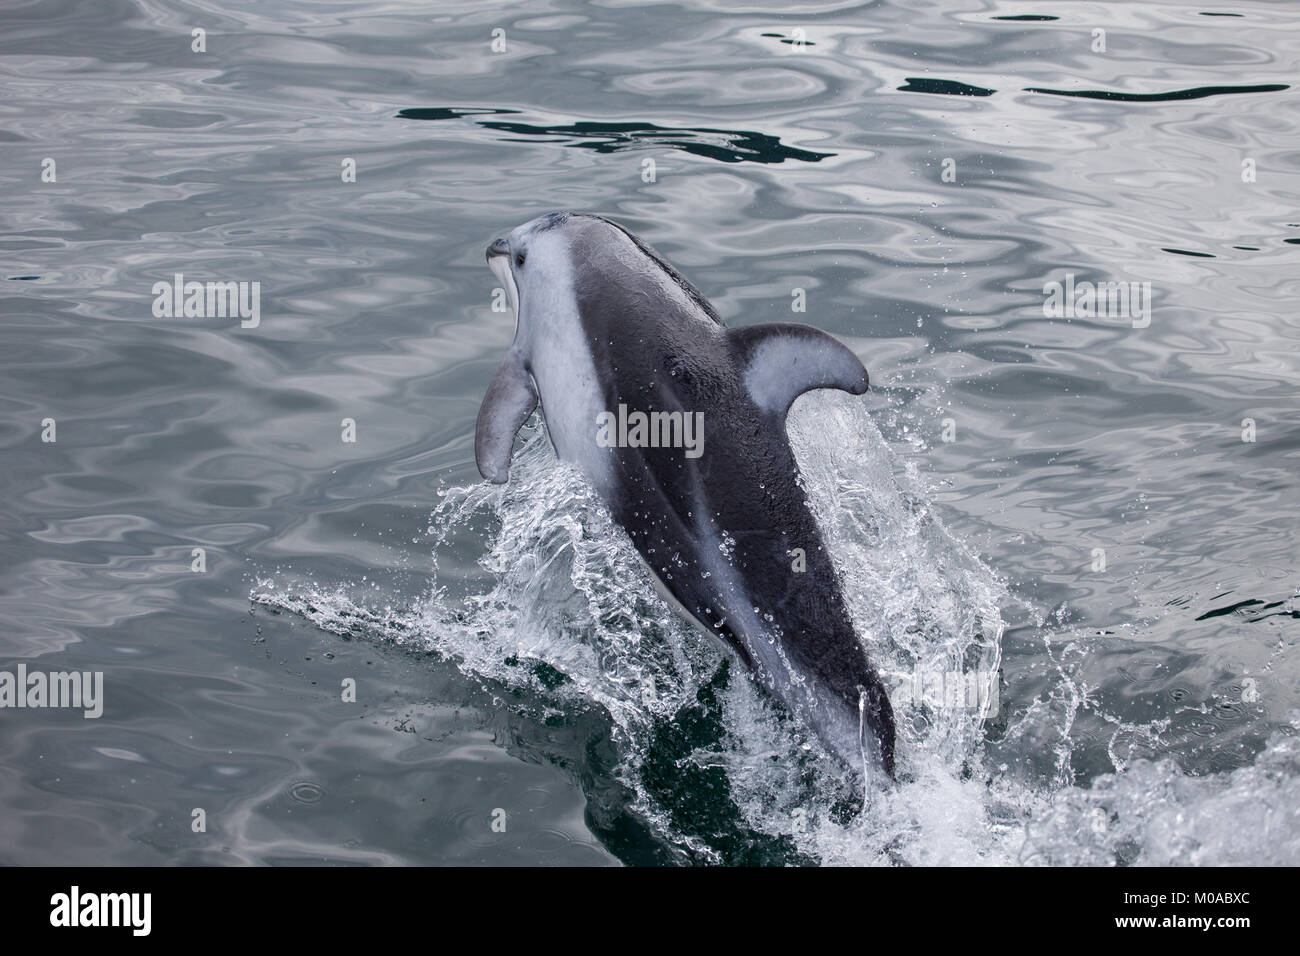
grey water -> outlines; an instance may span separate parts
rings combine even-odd
[[[1300,492],[1300,19],[1291,3],[711,2],[212,2],[11,0],[0,9],[0,671],[103,673],[103,716],[71,708],[0,708],[0,862],[12,864],[1260,864],[1300,862]],[[508,487],[481,485],[471,447],[477,405],[514,331],[482,258],[485,244],[528,218],[560,208],[601,213],[639,233],[702,290],[729,324],[805,321],[848,342],[872,374],[868,396],[808,395],[793,410],[790,435],[863,640],[897,691],[900,783],[858,808],[834,764],[725,655],[675,619],[588,488],[554,459],[540,422],[528,428]],[[257,311],[178,315],[168,290],[176,278],[257,285]],[[916,674],[986,676],[980,706],[916,695]],[[1060,290],[1119,282],[1131,308],[1051,308]]]

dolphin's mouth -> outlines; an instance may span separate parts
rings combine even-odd
[[[506,290],[510,300],[510,305],[516,321],[516,331],[518,327],[519,311],[519,293],[510,266],[510,253],[506,240],[499,238],[494,241],[487,247],[486,254],[488,264],[494,274]]]

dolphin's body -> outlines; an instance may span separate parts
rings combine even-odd
[[[488,248],[488,262],[512,298],[517,322],[514,343],[491,384],[478,415],[475,452],[479,470],[489,482],[506,482],[515,433],[540,402],[554,449],[595,487],[654,574],[657,583],[696,624],[722,638],[781,701],[855,771],[875,767],[893,776],[895,729],[889,698],[855,633],[831,559],[799,483],[799,471],[785,431],[785,416],[794,399],[808,389],[832,387],[861,395],[869,379],[859,359],[839,341],[811,327],[781,323],[728,330],[702,295],[642,241],[610,221],[587,214],[555,213],[524,224]],[[704,427],[695,447],[662,447],[684,437],[689,415]],[[650,420],[658,448],[634,430],[635,412],[662,414]],[[619,417],[628,422],[626,437],[610,421]]]

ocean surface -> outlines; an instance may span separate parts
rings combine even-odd
[[[1293,3],[766,2],[472,2],[8,0],[0,14],[0,671],[103,673],[102,717],[73,709],[0,708],[0,864],[1300,864],[1300,69],[1300,18]],[[472,459],[477,405],[514,332],[483,259],[486,243],[533,216],[561,208],[605,214],[642,236],[702,290],[730,325],[799,320],[832,333],[856,350],[873,377],[867,397],[815,392],[793,408],[790,436],[862,638],[891,687],[900,722],[899,785],[857,805],[839,767],[722,652],[673,616],[589,487],[555,460],[540,421],[525,429],[509,486],[482,485]],[[258,288],[256,315],[173,314],[175,275]],[[1118,282],[1131,307],[1052,309],[1052,287]],[[975,675],[975,699],[928,695],[934,675]]]

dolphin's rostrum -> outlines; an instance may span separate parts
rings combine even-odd
[[[489,387],[477,419],[475,454],[480,473],[490,482],[506,482],[515,434],[540,402],[554,449],[595,487],[650,569],[656,583],[693,622],[724,640],[767,688],[855,771],[894,773],[895,726],[889,699],[854,630],[838,577],[798,479],[798,468],[785,431],[785,416],[795,397],[813,388],[839,388],[856,395],[867,391],[869,376],[854,353],[823,331],[796,324],[773,324],[727,329],[706,298],[643,241],[609,220],[589,214],[555,213],[528,222],[488,246],[488,262],[510,296],[516,317],[516,339]],[[689,455],[679,440],[688,425],[699,427],[697,454]]]

